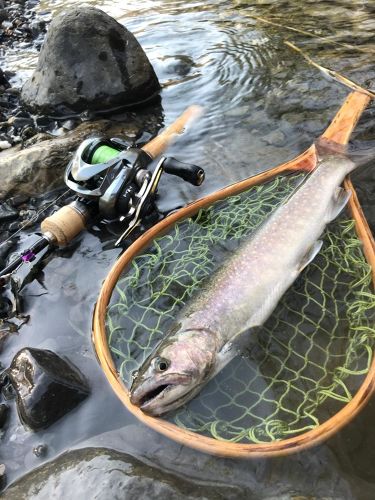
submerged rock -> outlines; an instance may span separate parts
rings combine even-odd
[[[9,409],[8,405],[4,404],[0,404],[0,429],[2,429],[6,423],[9,411]]]
[[[230,486],[201,485],[182,477],[146,464],[127,454],[104,448],[86,448],[68,452],[19,479],[5,491],[5,499],[10,500],[64,498],[68,498],[72,500],[84,498],[107,500],[112,499],[161,499],[175,500],[190,499],[211,500],[238,499],[238,489]]]
[[[16,354],[7,373],[16,394],[18,414],[23,424],[33,430],[40,430],[48,427],[75,407],[88,396],[89,390],[87,383],[82,374],[71,364],[50,351],[31,348],[24,348]]]
[[[44,114],[64,114],[89,110],[102,110],[127,105],[132,105],[149,100],[159,91],[160,85],[153,69],[144,51],[132,33],[101,10],[90,7],[76,7],[54,18],[51,24],[39,57],[38,65],[33,75],[24,85],[21,96],[24,103],[34,111]]]

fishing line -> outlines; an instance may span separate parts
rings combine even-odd
[[[31,218],[24,222],[24,224],[14,233],[1,243],[1,245],[13,239],[25,229],[32,223],[37,221],[40,215],[41,215],[55,204],[66,195],[71,191],[68,189],[65,191],[60,195],[44,207],[35,213]]]
[[[263,17],[256,16],[246,13],[246,16],[264,23],[278,27],[301,34],[306,35],[313,38],[327,42],[327,43],[339,46],[355,51],[374,54],[375,50],[370,48],[361,47],[355,46],[348,44],[331,40],[328,37],[320,36],[302,29],[289,26],[267,19]]]
[[[327,77],[354,91],[366,94],[371,98],[375,98],[375,94],[372,90],[365,89],[359,85],[348,78],[335,71],[320,65],[314,61],[298,47],[288,40],[283,43],[295,51],[301,54],[304,59],[311,65],[315,67],[320,71]]]

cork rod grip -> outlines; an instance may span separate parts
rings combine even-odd
[[[187,124],[199,116],[203,109],[199,106],[194,105],[187,108],[181,116],[160,134],[148,143],[142,148],[147,154],[153,158],[155,158],[159,155],[164,152],[167,147],[173,142],[177,135],[182,134]]]
[[[74,237],[80,233],[85,227],[85,217],[71,205],[68,205],[63,207],[49,217],[46,218],[41,224],[41,228],[44,234],[48,232],[54,237],[54,243],[60,246],[64,246],[70,243]]]

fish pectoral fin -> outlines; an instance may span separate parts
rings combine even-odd
[[[253,326],[238,334],[238,335],[231,340],[225,344],[218,354],[220,358],[227,358],[231,356],[233,357],[239,354],[243,353],[250,348],[253,343],[257,341],[258,333],[262,330],[262,326]]]
[[[323,244],[323,240],[317,240],[308,251],[304,256],[299,265],[298,270],[299,273],[303,271],[303,269],[305,269],[309,263],[311,263],[319,252]]]
[[[352,194],[350,190],[348,191],[341,187],[338,187],[335,192],[334,197],[332,201],[332,204],[328,213],[327,222],[329,222],[333,220],[340,214],[347,204]]]

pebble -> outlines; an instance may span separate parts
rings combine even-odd
[[[5,9],[1,9],[0,12],[0,24],[6,20],[8,19],[8,14]]]
[[[4,426],[6,422],[8,416],[9,410],[9,406],[5,404],[1,404],[0,407],[0,428],[1,430]]]
[[[0,490],[4,489],[6,485],[6,469],[4,464],[0,464]]]
[[[13,207],[17,207],[29,201],[29,196],[22,194],[18,194],[13,197],[9,199],[8,198],[8,203]]]
[[[36,457],[41,458],[45,457],[47,454],[48,449],[47,445],[43,444],[39,445],[34,448],[33,447],[33,452]]]
[[[0,141],[0,149],[3,150],[11,148],[11,144],[7,141]]]
[[[13,233],[14,232],[18,230],[20,226],[19,222],[17,221],[10,223],[8,227],[9,232]]]
[[[18,212],[9,206],[9,205],[5,203],[1,205],[0,206],[0,222],[3,222],[13,220],[17,218],[18,216]]]

